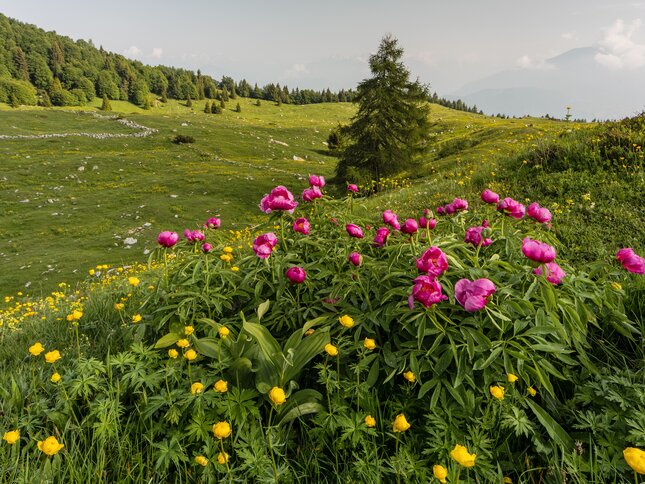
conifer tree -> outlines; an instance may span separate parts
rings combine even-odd
[[[15,77],[20,80],[29,81],[29,70],[27,61],[23,50],[19,47],[17,47],[14,52],[15,73]]]
[[[399,47],[396,39],[388,35],[382,39],[376,54],[370,56],[369,65],[373,76],[361,82],[358,86],[355,100],[358,104],[358,110],[347,130],[350,140],[337,167],[337,176],[345,180],[350,167],[369,174],[378,183],[381,177],[398,173],[412,166],[420,154],[427,150],[427,141],[429,129],[427,100],[428,96],[427,88],[416,81],[412,83],[409,79],[409,72],[401,61],[403,49]]]
[[[230,98],[234,100],[238,97],[237,96],[235,82],[233,82],[231,86],[231,89]]]
[[[257,97],[255,104],[255,106],[259,106],[257,107],[261,106],[261,100],[258,98]]]
[[[188,96],[186,102],[186,106],[188,107],[192,107],[192,101],[190,96]]]
[[[223,96],[222,99],[220,101],[219,107],[220,109],[224,109],[226,106]]]
[[[112,109],[109,98],[104,93],[103,98],[101,110],[104,111],[111,111]]]
[[[221,97],[221,98],[223,102],[227,102],[229,99],[229,94],[226,86],[224,86],[222,90]]]
[[[211,112],[211,107],[210,100],[206,100],[205,106],[204,109],[204,113],[210,114]]]
[[[242,110],[239,101],[236,106],[235,110],[237,113],[241,113]]]

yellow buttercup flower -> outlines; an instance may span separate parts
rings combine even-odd
[[[510,374],[507,374],[507,381],[511,383],[515,383],[519,378],[518,376],[512,373],[508,373]]]
[[[114,306],[117,311],[120,311],[124,309],[124,304],[122,303],[115,303],[115,305]]]
[[[61,353],[57,350],[56,350],[46,353],[45,354],[45,361],[48,363],[54,363],[60,359],[61,357]]]
[[[168,352],[168,356],[173,359],[178,357],[178,351],[174,349],[169,349]]]
[[[410,423],[406,420],[406,418],[404,414],[400,414],[395,417],[395,419],[393,423],[393,431],[396,432],[404,432],[410,428],[411,427]]]
[[[467,449],[467,448],[457,443],[454,448],[450,453],[450,457],[461,465],[465,467],[473,467],[475,464],[476,454],[470,454]]]
[[[326,351],[328,355],[333,357],[338,355],[338,349],[337,347],[329,343],[324,346],[324,350]]]
[[[140,283],[140,280],[136,277],[132,276],[133,277],[129,277],[128,280],[129,285],[137,287]]]
[[[72,313],[74,320],[79,320],[82,318],[83,314],[84,313],[80,310],[76,309],[77,310],[73,310]]]
[[[89,269],[88,273],[89,273],[90,276],[94,276],[95,274],[95,270],[93,269]]]
[[[43,441],[39,441],[37,444],[39,450],[40,450],[48,456],[52,456],[58,453],[64,446],[64,444],[59,443],[55,436],[50,436]]]
[[[184,353],[184,356],[187,360],[192,361],[196,359],[197,358],[197,354],[195,350],[191,349],[190,349]]]
[[[532,396],[534,396],[538,393],[537,392],[533,387],[528,387],[527,389],[528,393]]]
[[[223,248],[223,252],[229,254],[233,253],[233,248],[229,246],[227,246]]]
[[[269,392],[269,397],[272,402],[277,406],[284,404],[286,401],[286,396],[285,391],[281,388],[276,386],[272,388]]]
[[[28,352],[34,356],[38,356],[43,352],[45,348],[43,346],[40,342],[36,342],[36,343],[29,347]]]
[[[177,344],[177,346],[181,348],[185,348],[188,347],[190,343],[189,342],[187,339],[179,339],[176,344]]]
[[[229,423],[225,421],[219,422],[213,425],[212,430],[214,434],[217,439],[221,440],[230,436],[232,432],[232,429]]]
[[[215,383],[214,388],[217,392],[222,393],[226,393],[228,390],[228,382],[221,379]]]
[[[50,379],[51,382],[54,383],[58,383],[61,379],[61,375],[57,372],[56,372],[54,373],[53,373]]]
[[[218,464],[223,465],[225,465],[229,460],[229,454],[225,452],[219,452],[217,458],[217,460]]]
[[[191,385],[191,394],[199,394],[203,392],[204,385],[203,384],[199,382],[196,382]]]
[[[12,430],[14,431],[9,431],[4,433],[3,438],[9,445],[12,445],[16,443],[20,438],[20,434],[19,430]]]
[[[625,460],[630,467],[639,474],[645,474],[645,451],[637,448],[629,447],[624,449],[623,453]]]
[[[142,320],[142,316],[139,314],[135,314],[132,318],[132,322],[134,323],[138,323]]]
[[[207,458],[201,455],[195,457],[195,463],[204,467],[206,467],[207,466],[209,462]]]
[[[376,348],[376,344],[374,339],[366,338],[364,340],[364,347],[369,350],[373,350]]]
[[[220,257],[221,260],[225,262],[230,262],[233,258],[233,256],[229,254],[222,254]]]
[[[375,418],[370,415],[367,415],[364,420],[367,427],[371,428],[376,426],[376,422]]]
[[[433,473],[434,477],[438,479],[442,484],[446,484],[446,478],[448,474],[448,473],[447,469],[443,466],[438,464],[433,466]]]
[[[496,386],[490,386],[489,390],[492,396],[499,400],[503,400],[505,395],[505,390],[503,387],[495,385]]]
[[[347,328],[350,328],[354,326],[354,320],[348,315],[344,315],[338,319],[341,325]]]
[[[194,327],[192,326],[185,326],[184,328],[184,332],[186,336],[187,336],[191,335],[194,331]]]
[[[408,371],[403,374],[403,375],[405,379],[412,383],[413,383],[416,381],[416,377],[414,373],[412,371]]]
[[[240,271],[239,270],[239,267],[235,266],[233,266],[232,268],[231,266],[231,271],[236,272]]]
[[[226,337],[230,334],[230,330],[226,327],[224,326],[220,326],[220,327],[218,330],[218,335],[219,335],[221,339],[226,339]]]

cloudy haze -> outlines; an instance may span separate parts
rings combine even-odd
[[[386,32],[398,38],[406,53],[406,62],[413,75],[442,95],[458,95],[478,100],[489,112],[499,106],[516,115],[530,108],[509,102],[515,95],[520,102],[528,92],[540,91],[535,100],[545,98],[545,112],[562,115],[562,103],[583,103],[573,111],[586,117],[617,117],[645,108],[643,89],[626,92],[645,78],[645,1],[545,0],[538,2],[495,0],[461,0],[452,2],[423,0],[382,1],[378,0],[328,0],[324,2],[285,0],[172,1],[72,0],[53,2],[49,0],[0,1],[0,13],[73,38],[91,39],[96,45],[151,64],[163,64],[198,69],[220,78],[223,74],[261,84],[271,82],[310,88],[349,88],[370,74],[366,61]],[[576,97],[578,88],[596,80],[588,89],[612,104],[617,90],[621,90],[616,109],[598,104],[586,94]],[[561,55],[578,48],[591,48],[575,55]],[[591,72],[597,79],[586,78]]]

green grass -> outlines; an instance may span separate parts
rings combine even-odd
[[[92,111],[104,115],[120,115],[159,132],[145,138],[122,138],[100,139],[77,137],[45,139],[0,139],[3,173],[0,179],[0,259],[4,269],[0,275],[0,286],[4,294],[23,289],[27,283],[31,294],[47,293],[60,281],[77,282],[96,264],[126,263],[145,260],[145,250],[155,247],[155,237],[159,230],[193,228],[211,215],[221,215],[224,229],[236,229],[253,224],[259,215],[257,205],[261,197],[277,184],[286,184],[298,196],[309,172],[332,177],[337,159],[328,154],[324,143],[331,128],[340,122],[347,123],[356,109],[352,104],[282,105],[267,102],[255,107],[255,100],[240,98],[229,102],[222,115],[203,114],[204,101],[195,101],[191,109],[175,99],[146,111],[126,102],[113,101],[111,114],[98,111],[101,99],[81,108],[11,108],[1,105],[0,135],[64,133],[78,132],[123,134],[137,132],[117,122],[74,111]],[[561,123],[537,119],[506,120],[450,110],[433,104],[431,108],[433,147],[418,172],[408,174],[431,201],[430,193],[459,193],[458,179],[469,179],[468,171],[476,164],[488,164],[496,158],[563,128]],[[177,134],[191,135],[197,140],[193,145],[174,145],[169,141]],[[139,241],[129,249],[122,242],[128,236]],[[437,185],[437,169],[448,184]],[[239,101],[242,113],[231,111]]]

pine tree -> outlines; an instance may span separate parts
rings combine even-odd
[[[111,111],[112,109],[109,98],[104,93],[103,98],[101,110],[104,111]]]
[[[427,88],[416,81],[412,83],[409,79],[409,73],[401,61],[403,49],[399,47],[396,39],[388,35],[382,39],[377,53],[371,56],[369,60],[372,77],[361,82],[358,86],[355,100],[358,104],[358,110],[348,129],[350,141],[337,167],[337,175],[342,179],[346,179],[348,171],[352,168],[368,174],[378,183],[381,177],[398,173],[414,164],[418,156],[427,150],[427,140],[429,128],[427,99],[428,95]]]
[[[236,106],[235,110],[237,113],[241,113],[242,110],[239,101]]]
[[[23,50],[19,47],[17,47],[14,52],[15,73],[15,77],[20,80],[29,81],[29,70],[27,61]]]
[[[188,96],[186,102],[186,106],[188,107],[192,107],[192,101],[190,96]]]
[[[257,97],[255,104],[255,106],[259,106],[257,107],[261,106],[261,100],[258,98]]]
[[[234,81],[231,86],[231,89],[230,98],[234,100],[237,98],[236,87]]]
[[[205,104],[204,111],[204,113],[210,114],[211,112],[211,107],[210,100],[207,100]]]
[[[229,94],[226,86],[224,86],[222,90],[221,97],[222,101],[227,102],[229,99]]]

